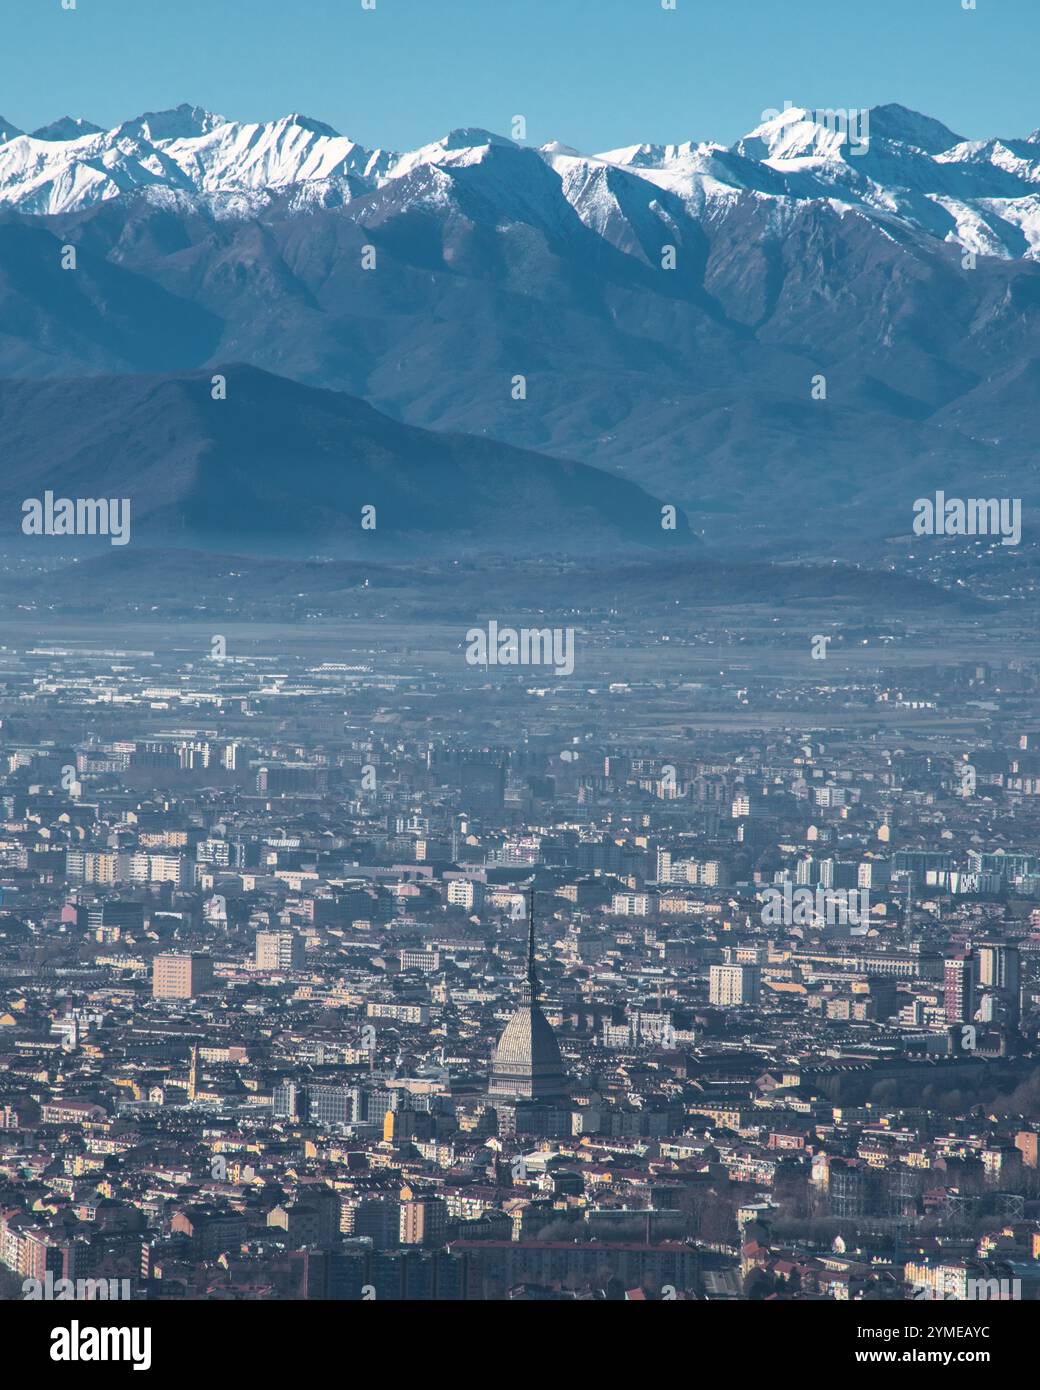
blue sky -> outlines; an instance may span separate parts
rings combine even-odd
[[[960,0],[678,0],[675,12],[662,10],[660,0],[376,0],[376,11],[362,11],[361,0],[78,0],[75,12],[61,9],[61,0],[3,0],[0,9],[0,115],[29,130],[62,114],[84,115],[102,125],[188,100],[240,119],[269,119],[295,110],[317,117],[366,144],[402,149],[429,142],[453,127],[474,124],[507,133],[513,115],[524,114],[532,144],[555,138],[589,151],[647,140],[719,139],[728,143],[756,124],[763,108],[796,105],[851,108],[896,101],[934,115],[968,137],[1026,134],[1040,126],[1040,92],[1035,79],[1040,53],[1040,0],[978,0],[975,11],[965,11]]]

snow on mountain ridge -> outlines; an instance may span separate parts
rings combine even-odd
[[[69,141],[54,141],[22,135],[0,146],[0,205],[7,203],[28,214],[54,214],[76,210],[155,184],[176,188],[187,186],[179,167],[157,147],[123,134],[120,129],[98,135],[85,135]]]
[[[303,182],[355,176],[370,183],[385,174],[392,157],[379,151],[369,151],[325,125],[293,114],[268,124],[225,122],[198,136],[162,142],[162,149],[173,159],[195,186],[204,191],[249,188],[279,188]]]
[[[1040,223],[1040,131],[1020,139],[967,141],[940,122],[895,103],[858,112],[784,106],[730,147],[713,142],[633,145],[586,156],[555,140],[536,150],[480,128],[459,128],[433,143],[402,153],[363,147],[321,121],[295,112],[269,122],[236,122],[187,103],[169,110],[145,113],[106,132],[79,118],[64,117],[29,136],[0,119],[0,203],[27,214],[62,214],[135,192],[197,198],[223,216],[250,216],[275,199],[289,212],[342,204],[402,181],[402,199],[444,203],[462,192],[481,194],[472,216],[526,216],[549,227],[559,218],[561,197],[598,234],[629,242],[633,216],[647,234],[645,185],[677,199],[693,219],[739,196],[755,196],[794,206],[816,200],[859,210],[876,221],[896,221],[926,237],[955,240],[988,254],[1040,256],[1035,229]],[[539,164],[556,182],[538,175]]]

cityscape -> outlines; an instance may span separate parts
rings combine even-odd
[[[163,647],[139,648],[143,625],[50,647],[3,646],[3,913],[0,917],[2,1257],[7,1296],[71,1296],[71,1289],[134,1299],[524,1299],[863,1300],[1036,1298],[1039,1266],[1040,857],[1036,856],[1040,657],[1015,656],[971,617],[976,656],[927,650],[927,628],[865,637],[851,624],[830,640],[860,651],[814,660],[809,641],[778,675],[757,678],[777,632],[737,633],[703,612],[661,664],[632,642],[624,680],[589,679],[590,665],[616,666],[624,620],[591,610],[575,614],[577,667],[586,679],[471,665],[428,627],[346,624],[337,644],[302,628],[246,638],[163,626]]]

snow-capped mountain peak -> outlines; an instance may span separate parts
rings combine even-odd
[[[480,128],[459,128],[451,131],[439,140],[413,151],[400,155],[394,162],[390,170],[390,176],[394,178],[404,177],[423,165],[464,166],[480,162],[486,153],[493,148],[518,148],[512,141]]]
[[[816,111],[789,105],[782,111],[765,114],[763,121],[734,146],[734,151],[745,157],[765,162],[785,162],[800,160],[842,158],[850,133],[850,115],[847,111],[827,110]],[[852,120],[858,122],[860,116],[858,112],[852,114]]]
[[[276,128],[297,128],[318,136],[328,138],[343,138],[341,133],[326,123],[300,113],[292,113],[273,123]]]
[[[803,159],[844,159],[866,153],[872,141],[882,142],[886,147],[899,146],[911,151],[936,156],[961,143],[964,139],[939,121],[901,105],[893,103],[869,108],[804,108],[786,104],[784,110],[763,113],[763,122],[734,146],[734,151],[751,158],[772,161]]]
[[[140,137],[153,144],[178,139],[187,139],[200,137],[226,123],[225,118],[196,105],[182,103],[177,107],[157,112],[147,112],[122,124],[118,129],[123,134]]]
[[[559,155],[573,157],[580,157],[580,152],[575,148],[557,140],[547,142],[539,147],[539,153],[548,157]]]

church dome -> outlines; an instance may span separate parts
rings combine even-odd
[[[493,1054],[489,1094],[518,1099],[550,1100],[565,1098],[566,1082],[560,1049],[552,1029],[538,1005],[533,1002],[518,1008],[503,1030]]]

